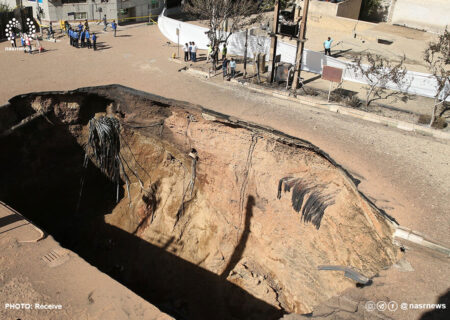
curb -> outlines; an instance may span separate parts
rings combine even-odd
[[[255,86],[255,85],[247,83],[244,84],[235,79],[231,79],[229,84],[248,88],[249,90],[278,98],[308,105],[312,107],[345,115],[375,123],[378,123],[387,126],[410,132],[415,132],[426,136],[430,136],[441,139],[450,140],[450,132],[444,132],[412,123],[407,122],[386,117],[334,104],[326,103],[318,103],[317,100],[305,97],[294,97],[289,95],[289,93],[284,93],[268,89],[263,89]],[[197,76],[202,76],[202,78],[209,78],[208,73],[188,67],[187,72]],[[168,59],[173,61],[175,59]]]
[[[418,245],[424,247],[428,248],[432,250],[440,252],[450,257],[450,249],[440,244],[426,239],[419,233],[409,229],[402,227],[398,226],[394,233],[394,238],[398,239],[402,239]]]

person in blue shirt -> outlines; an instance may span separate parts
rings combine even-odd
[[[323,45],[323,47],[324,45],[325,55],[329,54],[327,55],[331,56],[331,45],[333,41],[330,36],[329,38],[328,36],[328,40],[325,41]]]
[[[70,27],[68,30],[68,32],[69,42],[71,46],[73,46],[73,42],[72,31]]]
[[[112,28],[114,32],[114,37],[116,37],[117,25],[114,19],[111,25]]]
[[[74,46],[75,46],[75,32],[72,28],[70,31],[70,33],[71,45]]]
[[[80,33],[81,47],[84,48],[85,46],[85,30],[81,31]]]
[[[96,43],[97,37],[95,33],[93,33],[92,38],[93,45],[93,49],[95,50],[97,49],[96,47]]]
[[[75,31],[74,34],[74,45],[77,49],[78,48],[79,32]]]
[[[86,43],[89,50],[91,47],[90,34],[88,29],[86,29],[85,32]]]
[[[83,29],[83,26],[81,22],[80,22],[78,26],[78,30],[80,33]]]

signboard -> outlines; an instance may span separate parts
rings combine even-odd
[[[327,80],[333,82],[340,83],[342,80],[343,69],[327,66],[323,66],[322,75],[322,79]]]

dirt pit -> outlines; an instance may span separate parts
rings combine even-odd
[[[164,311],[179,319],[277,319],[285,313],[310,313],[316,305],[357,284],[341,271],[318,270],[321,265],[350,267],[369,278],[393,263],[399,253],[392,240],[393,224],[389,217],[371,204],[357,189],[355,180],[326,154],[309,143],[263,127],[241,121],[195,106],[118,86],[106,86],[63,92],[33,93],[12,98],[9,104],[0,108],[0,156],[1,174],[0,199],[25,215],[66,247]],[[120,120],[121,152],[130,181],[129,197],[124,179],[119,184],[119,201],[116,203],[116,184],[108,179],[91,160],[85,170],[83,164],[89,131],[89,120],[104,115]],[[80,180],[85,180],[80,198]],[[142,179],[142,187],[135,175]]]

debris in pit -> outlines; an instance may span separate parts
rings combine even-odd
[[[340,271],[344,271],[344,276],[353,280],[357,282],[358,284],[363,285],[370,285],[371,283],[371,279],[363,275],[359,272],[350,267],[340,266],[324,265],[320,265],[319,267],[318,265],[318,270],[325,270]]]

